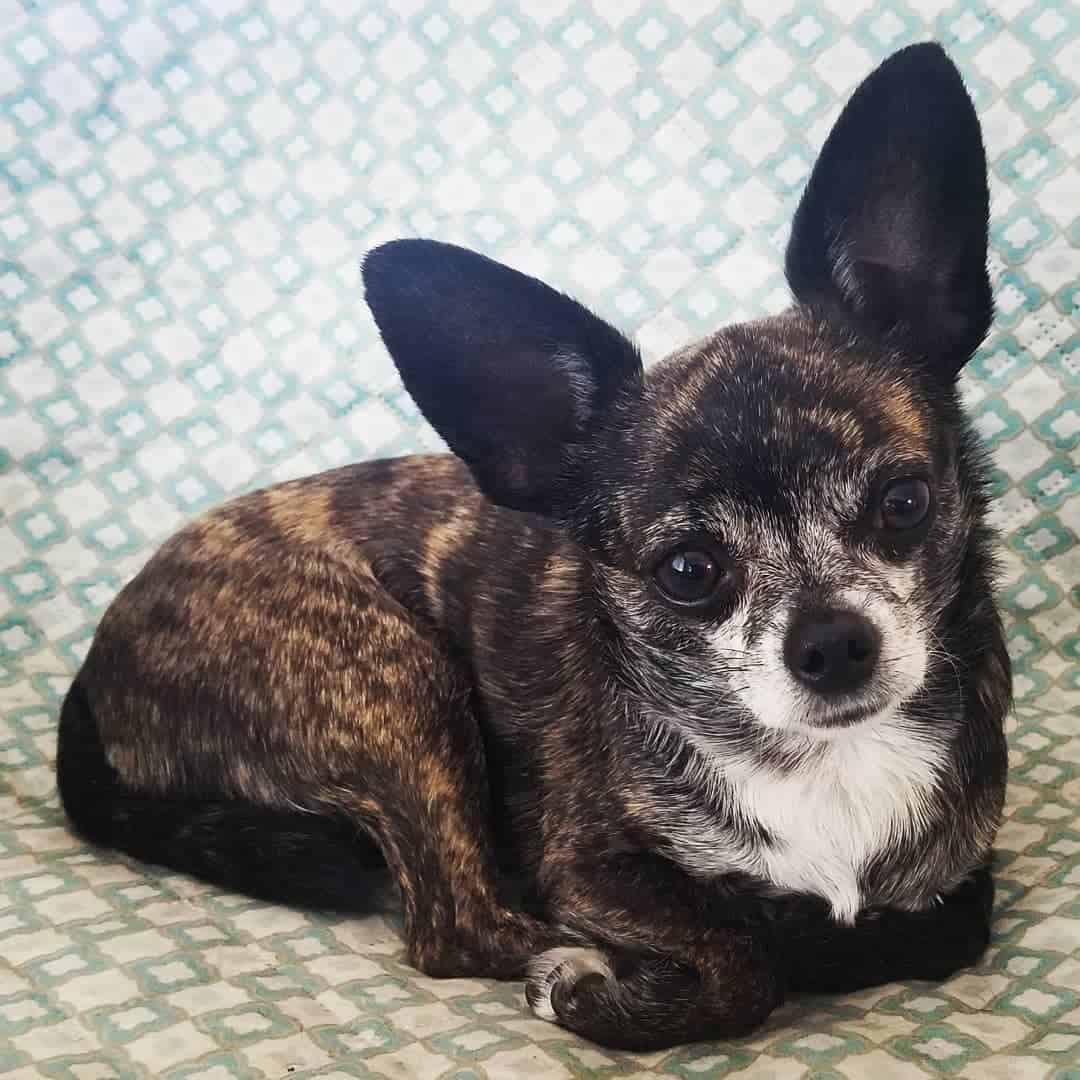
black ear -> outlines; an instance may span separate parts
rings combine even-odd
[[[365,295],[383,339],[407,388],[428,420],[470,468],[482,489],[495,501],[517,509],[556,514],[564,508],[569,479],[605,413],[619,395],[639,385],[642,371],[639,353],[623,335],[576,302],[535,279],[460,247],[424,240],[398,240],[371,250],[363,264]]]
[[[925,44],[908,47],[889,58],[861,84],[842,113],[823,148],[797,210],[786,256],[786,276],[797,300],[843,317],[921,360],[946,378],[954,378],[982,341],[993,317],[993,301],[987,269],[988,195],[986,163],[979,122],[958,70],[938,45]]]

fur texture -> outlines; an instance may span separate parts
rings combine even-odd
[[[356,911],[370,900],[372,866],[387,866],[402,899],[408,959],[428,974],[528,978],[528,999],[538,1014],[607,1045],[642,1048],[749,1032],[789,991],[853,989],[899,978],[940,978],[976,960],[987,944],[993,887],[987,866],[1004,799],[1010,670],[994,601],[983,461],[960,407],[954,379],[990,325],[985,164],[977,120],[956,69],[935,45],[901,51],[861,86],[826,144],[796,216],[786,263],[796,302],[783,316],[723,329],[644,372],[633,344],[578,304],[537,281],[458,247],[404,240],[374,250],[364,264],[365,295],[406,386],[455,454],[366,463],[254,493],[213,511],[169,540],[107,611],[61,714],[57,779],[72,825],[92,841],[266,897]]]

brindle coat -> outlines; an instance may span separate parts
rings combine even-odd
[[[389,865],[402,897],[408,960],[429,974],[519,978],[531,970],[527,995],[539,1013],[604,1044],[642,1048],[747,1032],[790,991],[851,989],[900,978],[941,978],[977,959],[987,944],[993,891],[987,861],[1001,812],[1006,764],[1002,726],[1010,695],[1009,664],[993,599],[982,462],[959,406],[954,379],[989,327],[986,170],[977,120],[956,71],[937,47],[919,46],[894,56],[859,89],[826,145],[796,217],[786,265],[797,303],[786,315],[724,330],[643,373],[636,350],[610,326],[540,283],[458,248],[413,240],[383,246],[364,263],[368,301],[408,389],[456,453],[359,464],[245,496],[204,516],[168,541],[108,609],[61,713],[58,785],[73,826],[93,841],[270,899],[357,911],[369,901],[368,868]],[[912,820],[884,832],[853,878],[863,909],[848,925],[831,919],[822,897],[790,891],[753,869],[768,852],[798,859],[723,779],[725,754],[761,776],[814,776],[848,731],[817,739],[764,726],[734,699],[739,665],[715,647],[733,610],[744,601],[743,643],[753,650],[789,596],[832,591],[881,573],[912,583],[904,598],[934,646],[919,692],[902,706],[901,732],[929,754],[925,793]],[[843,556],[816,565],[795,527],[866,488],[871,471],[919,465],[934,490],[934,518],[917,538],[889,548],[857,513],[830,542]],[[725,603],[693,618],[657,599],[651,569],[675,537],[707,535],[731,557],[733,587]],[[687,831],[702,823],[730,870],[705,873],[686,857]]]

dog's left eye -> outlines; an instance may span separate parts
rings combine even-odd
[[[678,605],[694,605],[701,604],[712,596],[726,576],[726,572],[717,559],[704,550],[685,548],[671,553],[660,562],[654,573],[656,584],[667,599]]]
[[[894,481],[886,486],[882,494],[880,505],[880,522],[882,527],[891,531],[906,531],[921,525],[927,518],[931,505],[931,494],[929,486],[924,480],[916,478],[908,478]]]

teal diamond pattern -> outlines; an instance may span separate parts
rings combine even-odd
[[[15,1077],[439,1077],[475,1080],[583,1077],[1064,1077],[1080,1075],[1080,864],[1080,9],[1067,0],[740,2],[588,0],[497,4],[487,0],[160,0],[0,0],[0,806],[0,1070]],[[518,986],[426,980],[404,966],[392,919],[345,920],[275,909],[87,850],[65,832],[52,781],[56,707],[106,605],[162,539],[201,510],[246,489],[358,459],[441,447],[399,384],[361,300],[359,257],[378,241],[420,233],[482,249],[572,292],[635,335],[649,361],[726,321],[774,311],[786,301],[780,258],[792,208],[837,108],[861,76],[890,50],[931,35],[945,42],[963,69],[984,121],[993,195],[992,258],[998,302],[996,328],[963,377],[972,422],[993,457],[994,518],[1003,533],[1001,587],[1018,697],[1010,734],[1013,782],[1002,836],[997,937],[983,965],[939,987],[893,986],[840,999],[793,1002],[752,1038],[638,1058],[583,1045],[526,1016]]]

